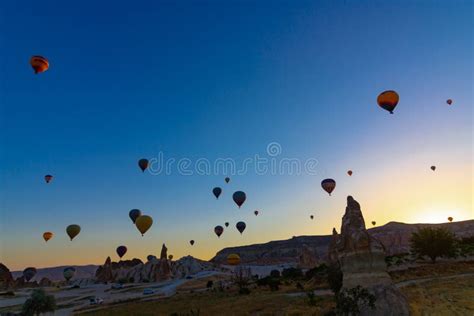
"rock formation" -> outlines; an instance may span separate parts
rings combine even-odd
[[[338,235],[334,228],[331,242],[328,252],[328,256],[333,262],[337,261],[341,268],[343,275],[343,288],[352,288],[359,285],[368,289],[376,298],[376,310],[368,308],[362,310],[362,315],[409,315],[408,304],[402,293],[396,288],[387,272],[387,267],[385,261],[385,252],[382,243],[373,237],[367,232],[364,220],[359,203],[350,196],[347,199],[347,206],[342,220],[341,233]]]
[[[159,263],[157,274],[156,272],[155,276],[156,280],[161,281],[166,280],[171,278],[171,268],[169,260],[168,262],[167,247],[163,243]]]
[[[111,258],[109,257],[108,256],[104,264],[104,265],[99,267],[96,272],[96,277],[97,281],[106,283],[114,281],[112,273],[112,269]]]
[[[13,276],[12,275],[10,271],[4,264],[0,263],[0,289],[6,289],[11,288],[14,284]]]
[[[310,269],[316,267],[318,264],[319,259],[315,251],[311,248],[308,245],[304,244],[300,254],[299,257],[298,267],[304,269]]]
[[[52,281],[45,277],[44,277],[40,280],[39,285],[41,287],[49,287],[53,285],[52,282]]]

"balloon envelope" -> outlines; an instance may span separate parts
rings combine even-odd
[[[30,60],[30,64],[32,67],[35,73],[36,74],[44,72],[49,69],[49,62],[45,57],[39,56],[32,56]]]
[[[193,245],[194,245],[195,241],[194,240],[190,240],[190,244]]]
[[[143,158],[139,160],[138,163],[139,166],[143,173],[148,167],[149,163],[148,159]]]
[[[139,209],[133,209],[129,212],[129,216],[133,222],[134,224],[136,220],[136,219],[143,214],[141,212]]]
[[[353,172],[352,170],[348,170],[347,173],[349,176],[352,176]]]
[[[377,101],[378,105],[385,110],[389,111],[392,114],[399,101],[399,96],[396,91],[390,90],[388,90],[383,92],[378,96]]]
[[[36,268],[32,267],[29,267],[23,270],[23,275],[26,281],[28,282],[35,276],[37,272]]]
[[[255,216],[257,216],[259,213],[259,211],[257,210],[254,211]]]
[[[239,221],[236,225],[237,230],[242,234],[246,227],[246,226],[245,222],[240,221],[240,223]]]
[[[145,234],[152,225],[153,224],[153,220],[150,216],[146,215],[141,215],[136,219],[135,224],[138,230],[141,232],[142,236]]]
[[[246,198],[246,194],[242,191],[237,191],[233,194],[233,198],[234,202],[238,205],[239,209],[244,202],[245,202]]]
[[[43,232],[43,237],[46,242],[52,238],[54,234],[51,232],[45,232],[44,234]]]
[[[229,225],[229,223],[227,222],[225,222],[225,226],[228,227]]]
[[[451,222],[453,221],[453,217],[448,217],[448,221]]]
[[[436,166],[432,166],[429,168],[433,171],[437,170],[436,169]]]
[[[314,216],[312,215],[309,216],[311,217],[309,218],[314,219]]]
[[[453,101],[451,100],[453,99],[449,99],[445,102],[449,105],[451,105]]]
[[[230,182],[230,178],[228,177],[226,177],[225,180],[226,183],[229,183]]]
[[[82,228],[78,225],[74,224],[70,225],[66,228],[66,231],[68,235],[69,236],[71,241],[80,233],[81,229]]]
[[[219,237],[221,236],[224,230],[225,229],[221,226],[219,225],[215,227],[214,230],[215,234]]]
[[[229,254],[227,257],[227,264],[232,265],[236,265],[240,264],[241,260],[239,255],[237,254]]]
[[[63,270],[63,274],[64,278],[68,281],[73,277],[76,271],[77,270],[73,267],[68,267]]]
[[[127,247],[122,245],[122,246],[117,247],[116,251],[119,257],[121,258],[125,255],[127,251]]]
[[[331,179],[324,179],[321,183],[322,188],[330,195],[332,193],[336,186],[336,184],[335,180]]]
[[[371,222],[374,227],[376,225],[376,221],[373,221]]]
[[[147,261],[151,261],[157,257],[153,255],[148,255],[147,257]]]
[[[219,187],[214,187],[212,191],[214,195],[216,198],[217,199],[218,199],[222,192],[222,189]]]
[[[50,183],[52,181],[53,177],[52,175],[45,175],[45,178],[44,176],[46,183]]]

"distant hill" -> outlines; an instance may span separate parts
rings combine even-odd
[[[64,280],[63,273],[64,268],[71,266],[59,266],[55,267],[42,268],[37,269],[37,273],[31,281],[40,281],[44,276],[52,281],[57,281]],[[93,278],[98,267],[98,265],[86,265],[82,266],[73,266],[77,269],[75,275],[73,279]],[[22,276],[23,272],[21,271],[13,271],[12,274],[14,279]]]
[[[239,254],[243,263],[254,264],[261,264],[298,263],[306,247],[313,249],[316,260],[323,261],[327,259],[327,251],[331,238],[330,234],[325,236],[298,236],[287,240],[273,241],[267,243],[236,247],[225,248],[218,252],[211,261],[217,263],[225,263],[227,256],[232,253]],[[409,241],[412,233],[421,227],[447,227],[459,237],[474,236],[474,220],[468,220],[465,221],[437,224],[408,224],[396,222],[390,222],[383,226],[368,229],[370,234],[381,241],[385,247],[389,255],[408,252],[410,248]]]

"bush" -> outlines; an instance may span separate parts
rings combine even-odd
[[[458,254],[464,257],[472,255],[474,255],[474,236],[469,236],[471,237],[467,237],[461,238],[458,242]]]
[[[240,288],[239,290],[239,294],[242,295],[249,295],[251,291],[250,290],[250,289],[246,287],[244,288]]]
[[[281,275],[283,278],[292,279],[299,279],[303,277],[303,273],[301,269],[297,268],[288,268],[283,270],[281,274]]]
[[[433,263],[435,262],[437,257],[454,257],[456,254],[456,239],[453,233],[444,228],[436,228],[426,227],[420,229],[412,234],[411,241],[411,251],[421,257],[426,256],[430,258]]]
[[[336,315],[350,315],[352,316],[361,314],[361,308],[367,306],[371,308],[371,309],[375,309],[375,301],[376,299],[374,295],[370,294],[368,290],[359,286],[351,289],[346,289],[339,292],[336,296]]]
[[[270,276],[274,278],[279,278],[281,275],[279,270],[273,270],[270,272]]]
[[[305,273],[305,278],[309,280],[315,277],[327,277],[328,270],[328,266],[324,263],[320,265],[313,268],[309,270]]]
[[[24,302],[22,309],[22,315],[32,315],[49,312],[54,312],[56,309],[56,303],[54,295],[49,295],[42,289],[34,289],[30,297]]]
[[[267,276],[267,277],[257,280],[257,285],[260,286],[267,286],[269,287],[271,291],[278,291],[281,284],[280,279],[275,277]]]
[[[296,283],[296,288],[299,290],[304,290],[304,286],[299,282]]]
[[[339,265],[335,264],[330,266],[327,269],[327,280],[331,289],[335,294],[339,293],[340,290],[342,286],[343,276],[342,272]]]
[[[213,287],[213,281],[212,280],[208,280],[206,285],[206,289],[207,287],[208,289]]]
[[[317,300],[314,292],[313,291],[309,291],[305,294],[307,295],[308,304],[311,306],[316,306],[317,304]]]

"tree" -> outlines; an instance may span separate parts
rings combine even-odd
[[[38,315],[41,313],[51,312],[55,311],[56,307],[56,303],[54,295],[49,295],[42,289],[35,289],[32,293],[30,298],[27,299],[23,305],[22,310],[22,315]]]
[[[444,228],[436,228],[426,227],[420,229],[412,234],[411,241],[411,251],[421,257],[426,256],[430,258],[433,263],[435,262],[437,257],[450,257],[455,256],[456,248],[456,239],[453,233]]]
[[[327,269],[327,280],[331,289],[335,294],[339,293],[340,290],[342,286],[343,280],[343,275],[340,267],[339,264],[331,264]]]
[[[350,289],[345,289],[339,292],[336,296],[336,315],[360,315],[361,309],[366,306],[372,309],[376,308],[375,307],[375,303],[376,299],[374,295],[370,293],[367,289],[358,286]]]

